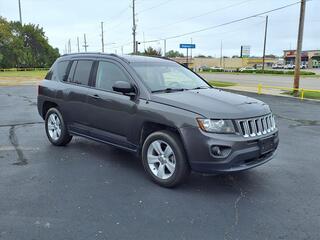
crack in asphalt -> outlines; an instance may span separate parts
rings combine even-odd
[[[15,126],[11,126],[9,130],[9,138],[11,143],[15,149],[16,152],[18,156],[17,162],[13,163],[13,165],[23,166],[24,165],[28,164],[27,160],[24,155],[23,152],[20,147],[19,144],[17,136],[15,132]]]
[[[281,119],[289,120],[290,121],[296,122],[299,124],[290,124],[289,127],[293,127],[310,126],[320,126],[320,121],[316,120],[297,119],[287,117],[276,114],[273,114],[277,117]]]
[[[232,224],[230,229],[225,231],[224,238],[225,240],[228,239],[232,239],[232,237],[231,235],[234,231],[236,226],[238,225],[239,221],[239,204],[242,199],[245,198],[246,194],[241,187],[237,187],[236,184],[235,180],[233,176],[229,175],[228,177],[229,179],[232,183],[232,187],[238,190],[239,192],[239,194],[237,198],[235,199],[234,204],[234,223]]]
[[[1,95],[5,95],[9,97],[14,97],[12,96],[16,97],[21,98],[25,101],[26,101],[31,105],[33,105],[37,103],[31,99],[33,98],[27,97],[29,96],[14,95],[13,95],[9,93],[3,93],[5,94],[0,94]]]
[[[10,124],[6,124],[0,125],[0,129],[2,127],[13,127],[20,126],[24,127],[22,126],[32,125],[45,123],[43,121],[39,121],[37,122],[28,122],[24,123]]]

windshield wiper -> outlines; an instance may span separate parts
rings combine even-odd
[[[199,87],[198,87],[190,89],[188,90],[192,90],[205,89],[209,89],[209,87],[205,86],[201,86]]]
[[[170,92],[179,91],[183,91],[187,89],[181,88],[168,88],[164,89],[156,90],[152,91],[152,93],[163,92]]]

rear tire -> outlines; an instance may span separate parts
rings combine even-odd
[[[64,146],[68,144],[72,139],[72,135],[69,135],[67,127],[60,112],[57,108],[50,108],[46,114],[45,119],[45,128],[47,136],[49,140],[53,145],[58,146]]]
[[[143,145],[142,150],[142,162],[145,170],[148,176],[155,182],[160,185],[164,187],[173,187],[178,185],[182,183],[190,173],[190,169],[182,143],[177,135],[169,131],[158,131],[149,135],[146,139]]]

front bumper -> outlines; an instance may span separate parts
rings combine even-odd
[[[278,129],[266,135],[257,137],[244,138],[243,136],[231,134],[218,134],[203,132],[199,128],[191,127],[186,128],[181,128],[180,131],[188,158],[190,166],[193,171],[205,173],[218,173],[240,171],[255,167],[265,163],[272,159],[278,146],[279,141],[278,134]],[[272,142],[272,147],[267,152],[263,152],[261,145],[261,140],[266,138],[269,138]],[[212,148],[218,145],[223,151],[222,156],[217,156],[213,153]]]

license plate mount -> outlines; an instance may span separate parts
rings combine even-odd
[[[274,137],[272,136],[270,137],[264,138],[259,140],[260,152],[261,155],[265,154],[273,150],[275,146],[274,139]]]

